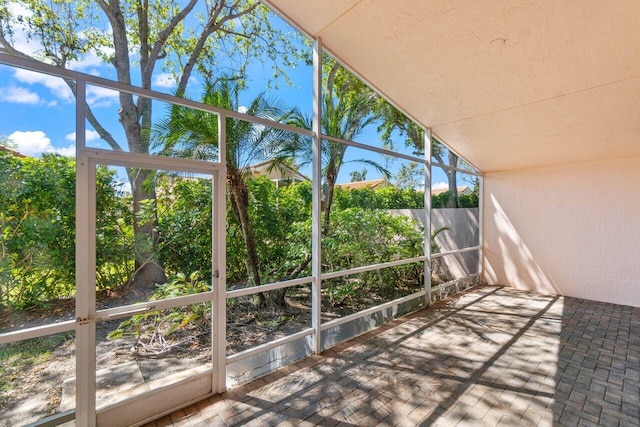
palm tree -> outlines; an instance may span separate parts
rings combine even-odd
[[[328,72],[323,95],[322,130],[324,134],[347,140],[352,140],[362,133],[365,128],[378,120],[381,116],[374,107],[379,96],[334,61],[326,61]],[[322,140],[322,161],[323,173],[325,180],[323,186],[323,230],[326,234],[328,229],[335,185],[341,168],[345,163],[354,162],[364,163],[380,171],[388,178],[390,173],[376,162],[364,159],[360,159],[345,161],[345,154],[349,146],[338,142]],[[297,113],[292,116],[290,123],[299,127],[311,129],[312,122],[311,118]],[[308,144],[300,144],[297,148],[297,155],[303,159],[301,163],[310,162],[312,147]]]
[[[261,286],[260,266],[253,228],[248,215],[249,197],[249,190],[245,181],[250,165],[273,157],[290,136],[287,132],[246,121],[228,118],[226,122],[226,178],[232,211],[240,225],[247,253],[246,268],[249,285]],[[217,160],[219,149],[217,117],[209,113],[180,106],[173,106],[169,118],[158,126],[158,142],[164,154],[175,156],[211,160]],[[228,78],[206,86],[202,102],[206,104],[234,111],[240,111],[239,95],[242,89],[242,85]],[[243,112],[249,115],[274,121],[280,121],[287,115],[283,104],[260,93]],[[260,306],[264,306],[268,303],[264,294],[259,293]]]

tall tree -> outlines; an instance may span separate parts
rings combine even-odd
[[[226,159],[227,173],[226,177],[232,210],[241,227],[243,238],[247,252],[246,267],[249,283],[256,286],[261,286],[260,265],[253,228],[249,216],[249,191],[245,179],[250,173],[250,166],[266,159],[279,158],[279,152],[290,136],[287,132],[242,120],[226,119]],[[218,138],[218,117],[205,112],[176,106],[171,109],[170,117],[158,126],[158,142],[164,153],[176,156],[214,160],[218,158],[219,143]],[[230,80],[224,79],[206,87],[202,103],[235,111],[240,109],[239,95],[243,84]],[[284,104],[261,93],[246,108],[246,113],[252,116],[275,121],[282,121],[287,114]],[[261,305],[267,305],[266,296],[260,292],[259,296]],[[277,301],[277,305],[282,305],[284,301]]]
[[[403,164],[395,175],[395,186],[399,189],[410,189],[414,190],[423,185],[425,176],[424,173],[424,167],[415,162],[410,162],[407,164]]]
[[[322,130],[325,134],[346,140],[352,140],[362,133],[366,128],[380,118],[380,114],[374,108],[378,99],[378,95],[370,89],[361,81],[335,61],[325,58],[323,65],[323,95]],[[335,186],[340,171],[345,162],[345,154],[349,146],[338,142],[322,140],[322,163],[324,179],[323,188],[323,231],[328,230]],[[311,147],[308,143],[297,147],[298,151],[297,155],[307,162],[311,159]],[[312,118],[299,115],[291,121],[297,126],[311,129]],[[388,177],[390,173],[378,163],[364,159],[350,160],[350,162],[364,163],[381,172]]]
[[[385,142],[390,143],[393,131],[397,131],[405,137],[405,142],[406,146],[413,147],[415,154],[420,155],[424,154],[424,130],[419,126],[390,104],[380,98],[377,108],[382,117],[383,121],[379,128],[382,133],[382,137]],[[446,148],[435,139],[431,139],[431,153],[438,163],[454,167],[458,167],[459,159],[457,155]],[[447,177],[448,187],[447,207],[455,208],[459,206],[457,188],[457,171],[452,169],[443,169]]]
[[[232,70],[236,76],[242,77],[251,58],[271,58],[276,69],[273,73],[282,75],[282,67],[286,66],[292,50],[286,37],[274,28],[266,17],[270,13],[256,0],[156,0],[21,0],[14,3],[17,7],[0,6],[0,52],[29,57],[63,68],[69,68],[89,54],[94,55],[110,65],[118,82],[137,85],[147,89],[152,88],[153,76],[162,71],[170,72],[176,83],[176,95],[184,96],[191,78],[195,74],[211,78],[219,69]],[[86,104],[87,120],[104,141],[114,150],[126,150],[136,153],[148,153],[150,147],[149,132],[152,122],[152,102],[148,99],[119,92],[119,119],[126,138],[126,145],[119,143],[105,124],[99,121],[90,105]],[[141,220],[137,214],[134,226],[137,241],[143,241],[136,254],[136,280],[147,282],[163,282],[165,278],[163,269],[154,249],[158,237],[154,235],[158,218]],[[127,173],[132,188],[134,211],[138,213],[145,202],[155,205],[155,188],[149,179],[151,171],[129,169]],[[24,31],[29,41],[39,47],[33,51],[21,51],[16,47],[14,35],[19,31]],[[66,81],[75,95],[75,81]]]

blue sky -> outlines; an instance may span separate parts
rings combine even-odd
[[[62,79],[4,65],[0,65],[0,135],[11,139],[18,151],[30,156],[51,152],[73,157],[75,149],[75,100],[70,90]],[[293,84],[288,85],[282,81],[277,82],[278,88],[272,95],[283,100],[289,105],[296,105],[308,113],[311,109],[312,96],[311,89],[311,68],[303,64],[287,73]],[[117,139],[123,140],[123,132],[117,120],[118,100],[116,92],[89,85],[86,98],[96,114]],[[257,93],[266,89],[271,71],[268,67],[256,61],[250,68],[250,76],[245,102],[251,100]],[[70,65],[74,70],[113,79],[113,70],[93,53]],[[175,82],[168,73],[159,72],[154,75],[153,86],[155,90],[171,93],[175,88]],[[345,165],[338,182],[350,181],[349,173],[354,170],[368,169],[367,179],[377,179],[380,174],[369,166],[355,163]],[[15,45],[18,49],[28,53],[36,52],[40,47],[26,38],[19,29],[14,35]],[[357,140],[372,145],[381,146],[374,124]],[[353,159],[366,158],[380,162],[380,155],[350,148],[347,155]],[[86,136],[87,144],[95,147],[108,148],[93,129],[88,129]],[[201,82],[197,76],[191,79],[188,92],[196,100],[199,96]],[[442,187],[446,180],[440,171],[434,170],[433,187]],[[393,173],[406,161],[397,160],[386,164]],[[399,139],[395,145],[398,150],[410,154],[411,150],[404,147],[403,141]],[[156,106],[153,113],[156,118],[162,117],[165,107]],[[280,21],[277,25],[287,25]]]

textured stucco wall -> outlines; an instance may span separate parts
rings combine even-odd
[[[500,284],[550,294],[558,294],[640,307],[640,158],[592,162],[491,173],[484,175],[484,230],[483,235],[485,280],[493,284]]]

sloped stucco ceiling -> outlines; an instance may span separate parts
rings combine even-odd
[[[485,172],[594,160],[640,156],[640,1],[634,0],[461,1],[438,0],[268,0],[267,4],[311,37],[320,37],[325,48],[425,127],[429,127],[449,145]]]

